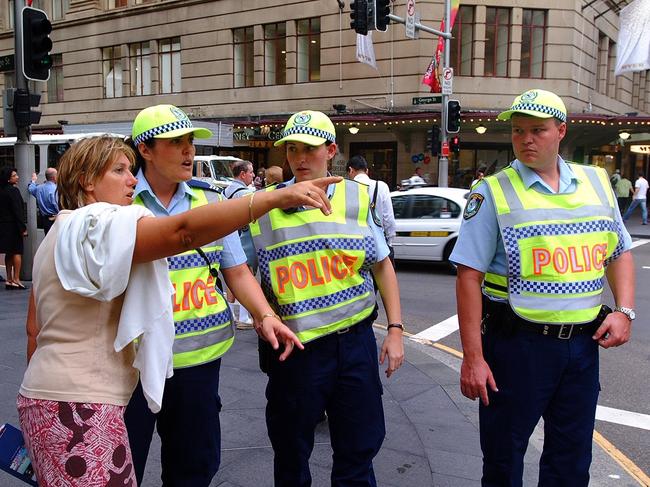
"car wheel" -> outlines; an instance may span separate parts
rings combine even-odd
[[[445,247],[443,254],[443,261],[447,266],[450,273],[456,274],[457,270],[457,266],[453,263],[448,260],[454,248],[457,239],[455,238],[448,242]]]

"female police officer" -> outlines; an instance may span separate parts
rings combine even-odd
[[[263,289],[274,309],[305,345],[304,352],[294,353],[285,361],[269,360],[266,367],[269,378],[267,389],[267,427],[274,450],[275,485],[296,487],[312,485],[308,462],[313,447],[315,426],[327,411],[333,454],[332,485],[376,485],[372,464],[385,435],[385,429],[375,340],[372,327],[376,312],[373,275],[377,282],[386,310],[389,324],[388,333],[381,348],[379,363],[388,357],[387,377],[400,367],[403,360],[402,328],[398,285],[382,232],[370,214],[367,186],[347,180],[329,187],[327,193],[332,205],[332,215],[322,219],[311,207],[273,213],[251,225],[251,233],[258,253]],[[277,145],[285,144],[287,159],[295,178],[289,184],[326,176],[328,162],[336,155],[335,130],[329,118],[321,112],[303,110],[290,118]]]
[[[137,478],[141,482],[155,423],[161,438],[162,481],[164,486],[208,487],[218,468],[220,459],[220,434],[219,413],[221,406],[218,390],[219,382],[220,358],[231,346],[234,340],[230,311],[223,295],[214,288],[219,286],[215,273],[220,267],[227,285],[244,306],[251,311],[260,328],[259,333],[273,340],[271,329],[283,326],[274,316],[257,282],[250,272],[237,233],[197,249],[188,251],[168,259],[170,277],[175,288],[174,305],[175,336],[174,349],[174,376],[166,382],[162,410],[155,416],[146,408],[140,388],[136,389],[125,415]],[[132,135],[144,165],[137,175],[138,181],[135,192],[135,203],[143,204],[158,217],[179,214],[218,198],[216,193],[190,187],[186,182],[191,179],[195,151],[193,137],[206,138],[211,136],[210,130],[194,127],[184,112],[172,105],[159,105],[143,109],[134,120]],[[254,212],[254,195],[249,198],[249,209]]]

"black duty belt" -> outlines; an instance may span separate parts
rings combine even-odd
[[[494,302],[483,296],[483,310],[482,333],[485,334],[488,330],[505,334],[513,333],[518,330],[521,330],[563,340],[567,340],[575,336],[588,333],[593,334],[602,323],[607,315],[613,311],[608,306],[603,305],[596,318],[591,322],[579,324],[553,324],[537,323],[526,320],[516,315],[508,303]]]

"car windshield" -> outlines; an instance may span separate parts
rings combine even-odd
[[[212,166],[213,172],[215,179],[225,181],[231,180],[233,178],[233,174],[231,170],[230,165],[228,161],[218,160],[213,160],[209,162]]]

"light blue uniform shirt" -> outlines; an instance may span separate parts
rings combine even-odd
[[[166,208],[154,193],[144,175],[141,169],[136,176],[138,181],[135,190],[134,197],[140,196],[145,206],[157,217],[176,215],[190,210],[191,206],[191,200],[197,197],[194,192],[185,182],[179,183],[177,190]],[[223,250],[221,256],[221,268],[227,268],[232,267],[246,263],[247,261],[237,232],[233,232],[222,239],[223,245]]]
[[[367,223],[373,234],[376,248],[377,262],[381,261],[389,256],[390,251],[385,239],[383,229],[376,224],[373,219],[370,211],[368,211]],[[336,185],[334,184],[330,184],[327,189],[326,193],[328,198],[332,199]],[[295,177],[290,180],[279,184],[278,183],[277,188],[288,186],[295,183]],[[300,212],[305,208],[299,208]]]
[[[484,199],[477,213],[469,219],[463,219],[458,239],[450,258],[452,262],[469,267],[484,273],[488,272],[507,276],[507,259],[498,224],[494,202],[487,183],[482,182],[472,189],[472,193],[480,193]],[[516,159],[511,165],[519,174],[526,188],[533,188],[541,193],[553,194],[554,192],[541,178],[537,173]],[[565,161],[558,155],[558,162],[560,174],[560,181],[558,194],[572,193],[581,182]],[[631,238],[623,223],[618,206],[616,206],[616,220],[622,241],[623,251],[630,250],[632,242]],[[613,202],[617,205],[615,196]]]

